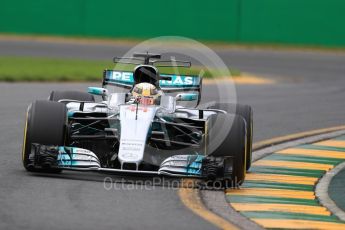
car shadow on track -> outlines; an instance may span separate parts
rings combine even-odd
[[[101,182],[106,189],[118,188],[119,189],[123,188],[124,190],[132,188],[137,189],[151,189],[155,187],[166,189],[171,189],[188,188],[193,189],[216,190],[224,190],[216,184],[213,186],[206,186],[202,180],[196,179],[188,179],[172,177],[161,176],[131,176],[125,175],[103,174],[84,172],[83,173],[77,172],[67,171],[69,172],[55,173],[28,173],[28,175],[36,177],[42,177],[46,178],[55,179],[84,181],[97,182]]]

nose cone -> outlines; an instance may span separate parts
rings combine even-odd
[[[156,107],[148,107],[144,111],[144,107],[140,105],[134,110],[131,109],[132,105],[124,105],[120,107],[120,120],[121,128],[120,143],[119,152],[118,156],[121,163],[134,163],[138,165],[143,159],[146,142],[149,130],[157,109]]]

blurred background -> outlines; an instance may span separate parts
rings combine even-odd
[[[278,49],[323,50],[330,52],[340,52],[345,46],[344,13],[345,1],[338,0],[219,0],[215,2],[195,0],[185,1],[180,0],[168,1],[152,0],[148,1],[76,0],[65,1],[57,0],[2,0],[0,10],[0,81],[98,81],[104,68],[113,68],[112,56],[125,54],[127,50],[141,41],[158,36],[179,36],[191,38],[204,43],[214,49],[231,69],[232,76],[237,77],[241,75],[241,71],[261,73],[266,75],[279,74],[286,68],[294,66],[277,66],[277,71],[265,71],[271,66],[266,63],[264,69],[254,59],[263,58],[254,54],[237,55],[233,48],[250,49],[254,48],[274,50]],[[270,64],[279,59],[273,58],[272,53],[266,53],[265,57],[271,57]],[[282,65],[284,58],[276,65]],[[224,54],[225,49],[232,51]],[[230,54],[234,54],[230,60]]]
[[[227,0],[210,1],[192,0],[187,1],[181,0],[169,1],[151,0],[147,1],[79,0],[62,1],[58,0],[37,0],[33,1],[19,0],[2,0],[0,11],[0,32],[4,33],[90,37],[97,37],[142,39],[167,35],[184,36],[199,40],[238,43],[303,45],[312,46],[345,47],[344,17],[345,1],[341,0]]]

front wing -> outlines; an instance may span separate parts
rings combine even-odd
[[[232,174],[233,162],[231,157],[208,157],[201,155],[176,155],[169,157],[163,161],[157,171],[131,170],[116,168],[109,168],[101,167],[101,164],[96,154],[86,149],[74,147],[60,146],[49,146],[37,144],[32,144],[31,152],[29,158],[30,163],[28,167],[39,168],[56,168],[65,170],[86,171],[121,174],[161,175],[167,176],[182,177],[204,178],[209,179],[225,178]]]

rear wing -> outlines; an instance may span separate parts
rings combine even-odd
[[[162,90],[168,92],[191,91],[197,91],[200,93],[202,85],[202,80],[201,76],[187,75],[160,74],[161,77],[170,77],[172,80],[159,80],[159,85]],[[122,71],[110,70],[105,70],[103,76],[103,87],[107,85],[113,85],[124,88],[132,88],[134,84],[133,72]]]

